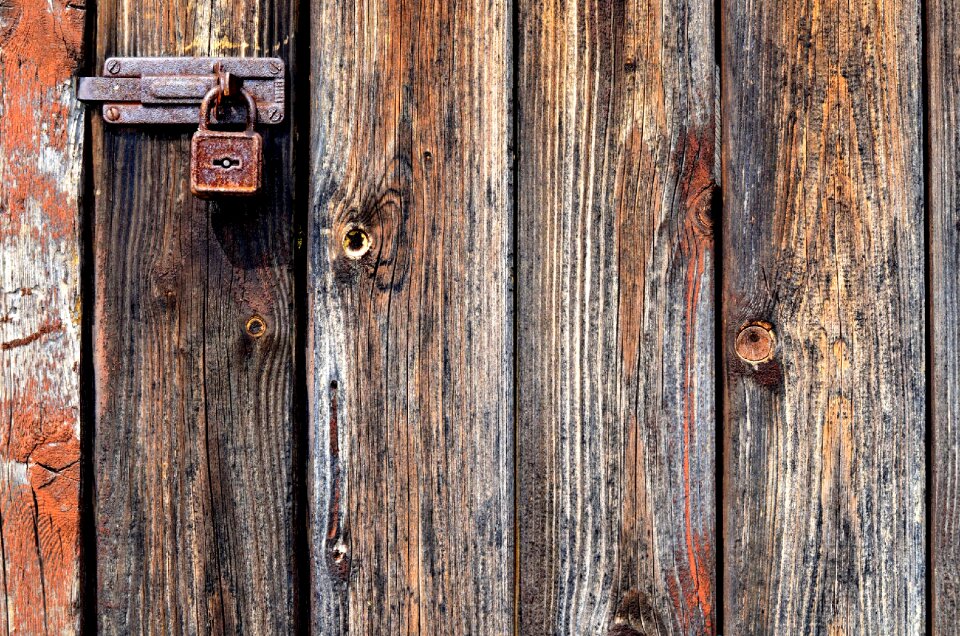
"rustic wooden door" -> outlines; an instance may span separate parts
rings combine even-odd
[[[773,3],[756,0],[356,0],[0,0],[0,634],[140,633],[209,634],[953,634],[960,623],[960,452],[960,278],[960,88],[957,4],[954,0]],[[277,57],[285,62],[285,121],[264,128],[263,190],[254,198],[201,200],[190,194],[190,126],[116,126],[77,100],[77,77],[100,74],[108,57]]]

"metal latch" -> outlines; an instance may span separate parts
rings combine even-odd
[[[245,100],[225,100],[221,105],[219,97],[239,96],[243,92],[252,97],[257,112],[254,118],[259,124],[279,124],[284,120],[285,84],[285,64],[280,58],[244,58],[226,57],[180,58],[147,57],[143,58],[108,58],[104,64],[102,77],[80,77],[77,94],[81,101],[102,103],[103,119],[111,124],[134,125],[178,124],[183,125],[200,124],[200,104],[211,90],[219,85],[216,104],[210,110],[210,123],[243,123],[253,114],[245,112]]]

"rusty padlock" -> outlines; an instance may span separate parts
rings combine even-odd
[[[206,198],[217,196],[247,196],[255,194],[261,188],[262,158],[262,137],[253,130],[257,120],[257,111],[254,99],[246,90],[241,89],[241,93],[246,99],[248,111],[247,128],[243,131],[219,131],[208,128],[211,102],[220,96],[223,89],[218,85],[209,91],[201,103],[199,128],[192,138],[191,151],[191,190],[197,197]]]

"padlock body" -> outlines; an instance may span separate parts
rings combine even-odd
[[[255,194],[261,188],[262,138],[258,133],[249,130],[240,132],[207,130],[201,129],[194,134],[192,141],[191,176],[191,190],[196,196],[204,198],[215,196],[247,196]]]

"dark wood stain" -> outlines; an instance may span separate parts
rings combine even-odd
[[[295,631],[293,366],[294,362],[292,144],[290,123],[264,130],[263,192],[254,198],[201,201],[189,194],[190,129],[109,128],[97,117],[94,131],[96,302],[93,331],[96,387],[95,488],[99,633],[280,634]],[[292,64],[297,4],[288,0],[104,0],[98,3],[98,66],[109,56],[160,55],[179,56],[225,55],[280,56]]]

